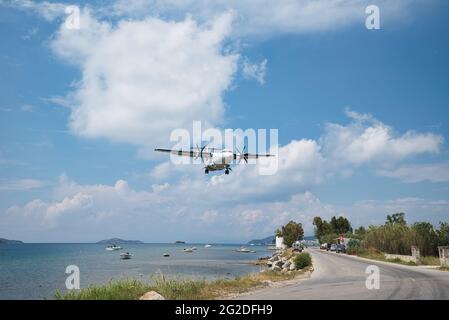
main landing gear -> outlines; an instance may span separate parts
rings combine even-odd
[[[206,168],[205,170],[205,174],[208,174],[209,173],[209,169]]]
[[[225,172],[226,175],[229,175],[229,169],[226,169]]]

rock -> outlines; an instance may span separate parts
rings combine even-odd
[[[267,263],[266,263],[268,267],[270,267],[274,264],[273,263],[272,261],[267,261]]]
[[[165,298],[161,295],[155,291],[150,291],[148,292],[147,292],[142,296],[138,299],[141,300],[165,300]]]
[[[291,264],[291,262],[287,260],[282,266],[283,270],[285,268],[289,268],[289,267]]]
[[[273,267],[271,269],[274,271],[281,271],[282,269],[278,266],[277,265],[273,265]]]
[[[287,258],[284,257],[280,260],[284,263],[287,261]]]
[[[296,269],[296,266],[294,262],[292,262],[289,267],[289,270],[292,271]]]
[[[283,272],[285,273],[289,271],[289,269],[287,268],[283,268],[282,271]]]
[[[276,267],[277,266],[281,267],[283,264],[284,263],[280,260],[276,261],[273,263]]]

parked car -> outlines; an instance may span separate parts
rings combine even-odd
[[[334,252],[338,251],[337,250],[337,245],[335,244],[331,244],[331,247],[330,245],[329,251]]]
[[[320,245],[320,249],[325,250],[327,249],[327,243],[324,243]]]
[[[336,252],[339,253],[346,253],[346,246],[343,244],[338,244],[336,248]]]

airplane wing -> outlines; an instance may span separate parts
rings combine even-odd
[[[264,157],[274,157],[274,155],[268,154],[257,154],[245,153],[244,156],[244,158],[249,159],[256,159]]]
[[[184,150],[162,149],[158,149],[160,148],[154,150],[157,152],[159,152],[170,153],[179,156],[185,156],[194,158],[198,158],[201,157],[201,152],[202,151],[193,149],[191,150]],[[202,152],[202,157],[205,158],[210,157],[210,153],[205,151]]]
[[[243,153],[234,153],[234,159],[239,160],[243,159],[245,162],[249,162],[246,160],[250,159],[254,159],[270,157],[274,157],[276,155],[266,154],[261,154]]]
[[[190,151],[182,150],[163,149],[155,149],[156,152],[161,152],[174,154],[180,156],[184,156],[195,157],[200,153],[196,150],[188,150]]]

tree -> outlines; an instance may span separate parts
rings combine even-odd
[[[338,238],[338,235],[334,233],[327,233],[329,234],[325,234],[321,239],[322,239],[322,243],[335,243],[337,238]]]
[[[366,231],[365,227],[361,226],[360,227],[354,230],[355,235],[360,238],[363,238],[365,236],[366,232]]]
[[[332,228],[332,231],[337,234],[344,234],[352,231],[351,225],[349,221],[349,220],[344,217],[341,216],[337,218],[335,216],[331,218],[330,224]]]
[[[316,216],[318,217],[314,217],[313,222],[314,227],[315,225],[315,234],[316,238],[321,242],[319,243],[323,243],[323,237],[328,234],[333,233],[332,227],[331,226],[326,220],[322,220],[321,217]]]
[[[352,228],[349,220],[341,216],[337,218],[335,216],[331,218],[330,223],[318,216],[313,218],[313,223],[315,227],[315,234],[316,238],[320,241],[320,243],[328,242],[331,237],[333,236],[332,243],[336,237],[341,234],[345,234],[349,232],[352,232]]]
[[[407,225],[405,218],[405,213],[394,213],[396,214],[388,215],[387,216],[386,225],[400,225],[404,226]]]
[[[420,252],[423,256],[434,255],[438,253],[437,249],[438,243],[438,238],[437,234],[434,229],[433,225],[428,222],[415,222],[412,227],[416,234],[416,245],[420,248]]]
[[[436,231],[437,237],[438,246],[448,246],[449,244],[449,223],[444,222],[440,222],[439,227],[440,228]]]
[[[293,221],[289,221],[286,225],[282,227],[281,236],[282,236],[284,240],[284,244],[289,247],[291,247],[294,242],[298,240],[302,240],[304,236],[304,231],[301,223],[297,223]]]

